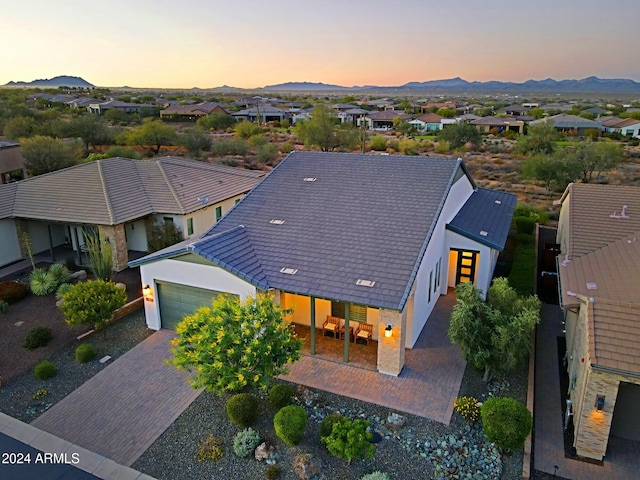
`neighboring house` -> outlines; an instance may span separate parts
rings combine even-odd
[[[442,121],[445,118],[434,113],[429,113],[420,116],[414,119],[409,122],[416,130],[421,131],[436,131],[441,130],[443,126]]]
[[[577,136],[584,136],[587,130],[597,129],[598,131],[601,127],[601,122],[594,121],[581,117],[562,113],[557,115],[547,117],[543,119],[533,121],[529,124],[534,125],[538,123],[548,121],[553,123],[556,130],[562,132]]]
[[[591,107],[593,108],[586,109],[581,112],[583,113],[587,113],[597,116],[595,117],[600,117],[604,115],[610,115],[612,112],[609,110],[604,109],[599,107]]]
[[[351,123],[355,124],[359,123],[359,120],[364,118],[369,112],[369,111],[359,108],[346,109],[348,110],[337,111],[337,116],[340,120],[341,123]]]
[[[363,119],[366,124],[368,129],[375,130],[387,130],[393,128],[394,126],[393,120],[397,117],[403,118],[407,120],[411,120],[411,116],[399,111],[391,110],[382,110],[384,111],[367,112]],[[361,122],[360,118],[358,120],[358,126]]]
[[[219,103],[211,102],[200,102],[202,103],[182,105],[181,104],[168,106],[166,109],[160,111],[160,118],[184,118],[191,120],[218,113],[219,114],[230,115]]]
[[[502,114],[509,116],[516,117],[526,115],[528,109],[523,106],[517,104],[513,104],[506,107],[500,109],[495,113]]]
[[[587,184],[569,184],[559,202],[561,206],[557,239],[560,249],[558,260],[560,304],[564,312],[565,321],[569,385],[568,396],[572,403],[574,441],[573,445],[578,455],[601,460],[605,455],[610,434],[640,442],[640,322],[637,315],[640,310],[640,187]]]
[[[640,120],[631,118],[627,118],[620,122],[616,125],[616,129],[622,136],[640,138]]]
[[[21,151],[20,144],[16,142],[5,140],[0,140],[0,184],[5,184],[11,182],[16,176],[19,178],[27,178],[27,173]]]
[[[50,251],[53,261],[56,247],[67,246],[74,251],[79,264],[83,264],[81,252],[85,249],[87,235],[97,235],[112,244],[116,271],[125,268],[128,261],[128,252],[147,252],[147,232],[156,222],[173,222],[187,238],[193,238],[203,233],[222,216],[258,182],[263,173],[216,165],[175,157],[166,157],[149,160],[135,160],[116,157],[83,164],[6,185],[0,185],[0,222],[1,266],[26,257],[20,246],[20,237],[24,231],[30,235],[34,253]]]
[[[479,118],[479,119],[470,121],[469,124],[474,126],[479,132],[489,133],[492,129],[496,129],[500,132],[507,131],[513,131],[522,134],[524,131],[524,121],[520,119],[489,116]]]
[[[140,266],[142,284],[150,288],[145,304],[146,323],[151,329],[174,328],[184,317],[222,292],[243,298],[264,291],[272,292],[280,306],[293,309],[292,322],[310,327],[314,352],[316,331],[329,316],[340,317],[346,329],[364,321],[372,326],[373,340],[377,341],[377,370],[394,376],[403,371],[405,348],[413,348],[440,295],[460,282],[473,282],[485,293],[489,286],[499,252],[504,247],[516,201],[516,195],[477,187],[461,159],[434,157],[326,153],[305,151],[291,153],[225,217],[202,236],[130,262],[130,266]],[[345,335],[344,346],[348,358],[349,335]]]
[[[277,121],[281,121],[285,119],[291,119],[291,114],[283,109],[267,104],[260,104],[259,106],[246,108],[237,112],[232,112],[231,115],[238,121],[245,121],[263,123]]]
[[[84,109],[88,108],[90,104],[98,103],[101,101],[95,98],[87,97],[81,97],[79,98],[75,98],[66,102],[65,102],[70,108],[79,109]]]
[[[432,109],[437,109],[435,110],[444,109],[451,109],[456,110],[457,106],[457,102],[429,102],[421,106],[421,112],[427,112]]]
[[[101,115],[107,111],[113,109],[122,111],[127,114],[134,113],[140,113],[145,109],[151,109],[155,108],[154,105],[133,103],[125,102],[117,100],[109,100],[109,101],[90,103],[87,109],[90,113]]]

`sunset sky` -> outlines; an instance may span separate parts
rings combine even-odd
[[[571,79],[594,75],[603,78],[630,78],[640,82],[640,27],[640,0],[539,0],[527,2],[509,2],[493,0],[326,0],[286,2],[279,0],[111,0],[107,3],[88,0],[19,0],[4,3],[0,31],[0,84],[64,75],[79,76],[98,86],[117,86],[178,88],[230,86],[252,88],[292,81],[321,82],[346,86],[361,85],[401,85],[408,82],[460,77],[470,81],[500,80],[521,82],[530,79]]]

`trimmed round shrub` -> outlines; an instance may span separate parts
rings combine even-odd
[[[274,418],[274,426],[276,435],[288,445],[297,445],[300,441],[306,425],[307,418],[306,413],[303,407],[295,405],[290,405],[284,407],[277,412]]]
[[[51,329],[48,327],[33,327],[27,334],[23,347],[29,350],[32,350],[36,348],[46,346],[47,344],[53,337]]]
[[[234,439],[233,449],[235,454],[239,457],[244,458],[252,454],[260,443],[260,434],[251,428],[247,428],[237,433]]]
[[[256,396],[248,393],[241,393],[232,396],[227,402],[226,407],[227,414],[232,421],[243,428],[253,425],[257,417],[258,409],[258,400]]]
[[[94,326],[98,329],[104,327],[115,311],[126,303],[127,299],[126,292],[117,287],[115,283],[102,280],[95,280],[79,283],[71,286],[64,294],[64,301],[59,307],[70,325],[86,324]]]
[[[42,269],[37,268],[31,272],[29,279],[31,291],[36,295],[40,296],[44,296],[54,292],[57,286],[56,280],[53,274]]]
[[[365,475],[360,478],[360,480],[389,480],[389,476],[385,473],[380,471],[376,471],[369,474]]]
[[[87,343],[83,343],[76,348],[75,353],[75,360],[79,363],[86,363],[94,359],[96,355],[95,349],[92,345]]]
[[[512,398],[502,397],[493,397],[486,400],[481,407],[481,412],[484,431],[488,439],[495,443],[499,450],[506,452],[517,450],[522,448],[532,428],[532,416],[526,406]]]
[[[56,286],[69,282],[71,278],[71,275],[69,270],[64,264],[60,263],[56,263],[49,266],[48,272],[55,278]]]
[[[284,407],[290,404],[293,394],[293,390],[291,386],[287,384],[275,384],[270,390],[268,395],[269,403],[274,409],[279,410]]]
[[[55,297],[57,300],[61,300],[63,296],[72,286],[72,284],[68,283],[63,283],[58,286],[58,287],[56,291]]]
[[[331,434],[334,424],[339,422],[346,417],[338,414],[328,414],[322,421],[320,427],[320,437],[322,438],[327,437]]]
[[[53,377],[57,374],[57,370],[54,364],[49,361],[45,360],[36,365],[34,371],[34,375],[36,379],[43,380],[48,379]]]
[[[18,282],[0,282],[0,300],[7,302],[8,304],[12,304],[18,301],[28,295],[29,291],[28,287],[22,283]]]
[[[371,458],[375,451],[375,447],[371,442],[373,435],[368,429],[370,422],[362,419],[351,420],[347,418],[343,418],[333,426],[332,431],[330,435],[320,439],[326,446],[330,453],[336,457],[346,459],[350,462],[354,459],[360,459]]]

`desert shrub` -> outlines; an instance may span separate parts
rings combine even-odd
[[[451,148],[451,146],[449,142],[444,140],[439,140],[435,148],[436,153],[443,154],[450,152]]]
[[[417,155],[419,151],[419,144],[414,140],[407,138],[403,138],[400,142],[399,146],[400,152],[404,155]]]
[[[250,148],[257,148],[262,146],[268,143],[268,139],[265,135],[260,133],[260,134],[250,136],[247,142]]]
[[[83,343],[76,348],[75,353],[75,360],[79,363],[86,363],[92,360],[96,355],[95,349],[92,345],[87,343]]]
[[[36,295],[43,296],[54,292],[57,286],[56,279],[53,274],[42,269],[37,268],[31,272],[29,279],[31,291]]]
[[[339,422],[345,417],[341,415],[337,414],[329,414],[322,420],[320,428],[320,437],[322,438],[327,437],[331,434],[334,424]]]
[[[28,295],[28,290],[27,286],[22,283],[18,282],[2,282],[0,285],[0,300],[7,302],[8,304],[12,304],[18,301]]]
[[[206,460],[216,461],[222,457],[224,453],[222,446],[222,441],[217,437],[213,436],[209,436],[203,443],[199,445],[198,450],[196,457],[198,462],[202,462]]]
[[[483,427],[488,439],[495,443],[499,450],[505,452],[509,452],[522,448],[526,439],[532,428],[532,416],[526,406],[512,398],[502,397],[493,397],[486,400],[482,406],[481,411]]]
[[[388,141],[388,147],[395,151],[395,152],[399,152],[400,150],[400,144],[399,140],[394,138]]]
[[[372,150],[377,151],[386,151],[387,145],[387,139],[385,136],[378,134],[373,137],[370,142],[370,146]]]
[[[248,393],[241,393],[232,396],[227,402],[226,406],[226,410],[229,417],[233,422],[244,428],[251,426],[255,421],[257,417],[258,404],[258,400],[256,396]]]
[[[278,151],[277,147],[273,143],[269,143],[259,147],[257,151],[256,158],[259,163],[265,164],[272,161],[276,158]]]
[[[293,151],[294,150],[294,146],[292,142],[286,142],[280,145],[280,151],[285,154],[287,154]]]
[[[63,283],[58,286],[58,287],[56,291],[55,297],[57,300],[61,300],[63,296],[72,286],[70,283]]]
[[[529,216],[527,217],[516,217],[514,220],[518,234],[523,234],[532,235],[535,227],[536,221],[534,217]]]
[[[236,136],[243,139],[247,139],[255,135],[263,134],[263,130],[258,124],[246,121],[241,122],[236,124],[235,127],[235,132]]]
[[[0,300],[0,314],[2,314],[6,313],[9,307],[9,303],[3,300]]]
[[[469,396],[462,396],[457,398],[454,402],[454,409],[464,418],[469,421],[473,422],[477,421],[480,417],[480,412],[481,406],[477,399],[473,397]]]
[[[34,349],[42,346],[46,346],[47,344],[53,337],[51,329],[48,327],[33,327],[27,334],[23,347],[29,350],[33,350]]]
[[[53,377],[57,374],[57,370],[54,364],[49,361],[45,360],[36,365],[34,371],[34,375],[36,379],[43,380],[48,379]]]
[[[274,418],[274,426],[276,435],[288,445],[297,445],[300,441],[306,425],[307,418],[306,413],[303,407],[294,405],[284,407],[277,412]]]
[[[49,267],[48,271],[55,279],[56,287],[62,284],[70,282],[70,272],[68,268],[64,264],[60,263],[55,263]]]
[[[270,390],[268,395],[269,403],[274,409],[279,410],[284,407],[290,404],[293,394],[293,390],[291,386],[286,384],[275,384]]]
[[[115,283],[102,280],[96,280],[79,283],[74,285],[64,294],[64,301],[59,307],[66,319],[67,323],[74,325],[84,324],[93,325],[98,329],[104,327],[106,323],[112,316],[114,312],[125,304],[127,300],[127,296],[126,292],[117,287]]]
[[[365,475],[360,478],[360,480],[389,480],[389,476],[385,473],[380,471],[376,471],[369,474]]]
[[[265,473],[267,480],[277,480],[280,476],[280,468],[276,465],[270,465],[267,469]]]
[[[354,459],[360,459],[371,458],[375,451],[375,446],[370,442],[374,435],[367,430],[371,422],[360,419],[352,420],[344,418],[334,424],[330,435],[321,439],[331,454],[337,457],[346,459],[350,462]]]
[[[252,454],[260,443],[260,434],[251,428],[247,428],[237,433],[234,439],[233,449],[235,454],[239,457],[244,458]]]

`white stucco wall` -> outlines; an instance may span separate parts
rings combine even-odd
[[[127,241],[127,250],[143,251],[147,251],[147,238],[145,221],[142,219],[127,223],[126,223],[124,228]]]
[[[449,247],[446,243],[446,224],[451,221],[473,192],[472,185],[467,176],[462,176],[451,188],[440,216],[437,221],[434,231],[418,271],[413,306],[413,318],[406,321],[409,328],[406,337],[406,348],[412,348],[417,340],[440,295],[445,294],[447,290],[446,273],[448,269],[448,251]],[[440,287],[433,293],[433,285],[436,281],[436,265],[441,258],[440,279]],[[429,279],[431,273],[431,298],[429,302]]]
[[[0,244],[2,245],[0,248],[0,266],[2,266],[21,259],[20,246],[14,220],[12,219],[2,219],[0,222]]]
[[[256,288],[247,282],[218,267],[169,259],[162,259],[157,261],[146,264],[140,266],[141,282],[143,286],[148,285],[153,288],[154,296],[154,302],[145,300],[144,305],[147,325],[149,329],[159,330],[161,325],[157,297],[157,288],[156,281],[163,281],[235,294],[239,295],[241,300],[256,294]]]
[[[30,237],[34,254],[40,253],[50,249],[49,232],[47,223],[36,221],[26,221],[26,230]],[[54,247],[65,244],[68,236],[67,227],[62,224],[50,224],[51,240]]]

